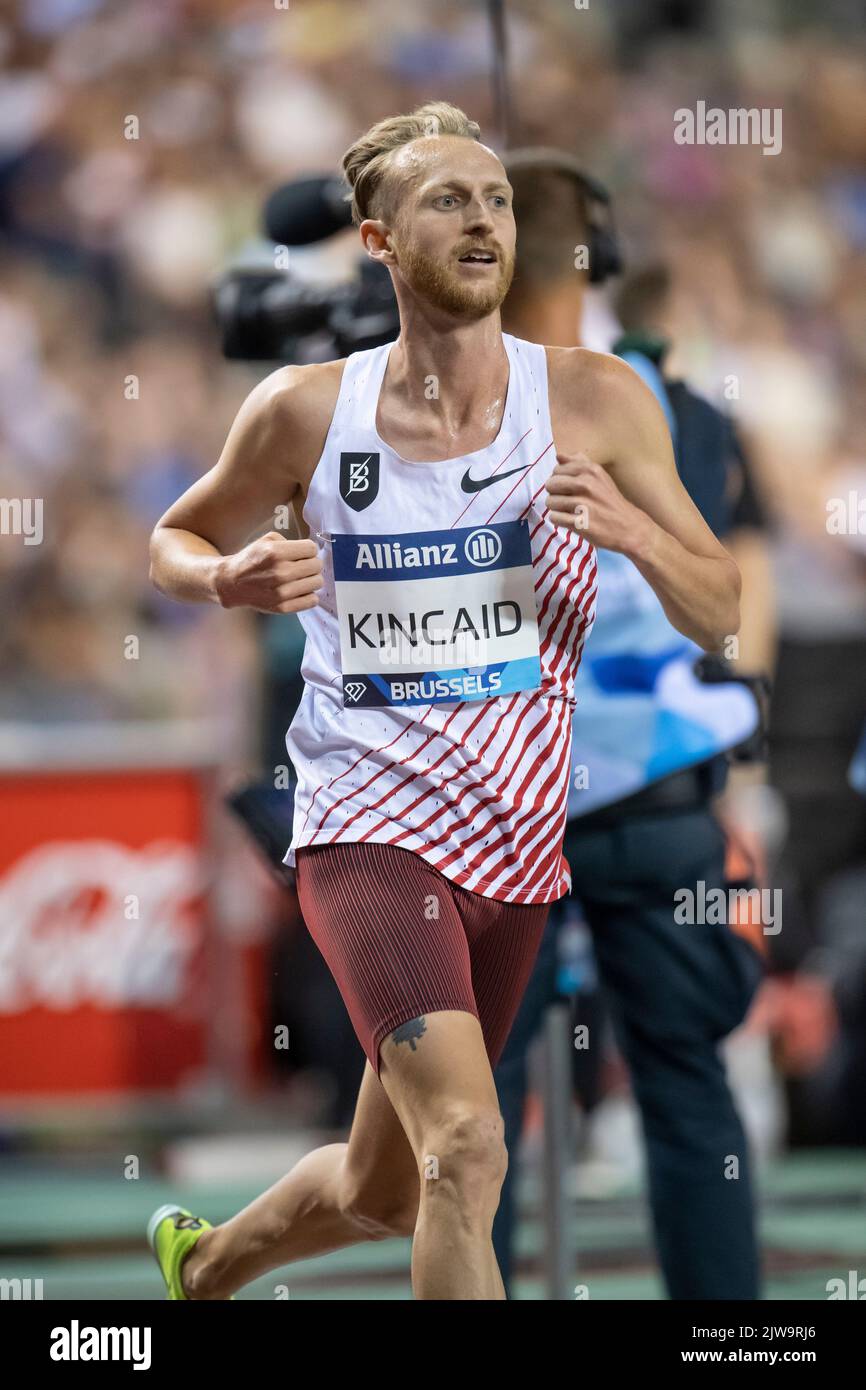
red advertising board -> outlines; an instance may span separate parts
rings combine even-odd
[[[0,1099],[173,1090],[191,1082],[207,1066],[214,1000],[208,987],[211,934],[206,895],[208,868],[205,827],[206,778],[200,769],[132,770],[73,770],[50,773],[9,771],[0,775],[0,1025]],[[245,966],[240,948],[235,961],[241,975]]]

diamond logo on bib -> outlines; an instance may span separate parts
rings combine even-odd
[[[345,707],[399,706],[487,699],[541,686],[537,614],[528,521],[514,521],[472,528],[379,535],[333,535],[334,586],[339,620],[343,695]]]

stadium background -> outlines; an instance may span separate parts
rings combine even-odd
[[[273,187],[299,175],[329,171],[361,128],[436,95],[466,109],[498,149],[488,18],[481,4],[291,0],[291,4],[26,0],[0,21],[0,497],[43,500],[41,544],[15,533],[6,507],[0,546],[0,815],[0,1277],[43,1278],[45,1298],[159,1298],[161,1285],[142,1243],[144,1220],[169,1195],[221,1220],[347,1120],[361,1062],[339,1000],[302,929],[291,894],[277,888],[223,802],[245,776],[279,777],[282,734],[298,692],[299,623],[171,604],[148,585],[147,536],[165,506],[216,459],[239,402],[269,365],[225,362],[212,312],[213,281],[229,262],[262,262],[261,205]],[[866,710],[866,101],[861,14],[856,4],[591,1],[585,9],[548,1],[509,5],[508,34],[517,141],[562,147],[609,184],[630,265],[662,259],[674,273],[675,366],[739,421],[769,518],[777,647],[766,652],[775,680],[768,786],[746,786],[730,808],[784,893],[785,927],[768,942],[774,972],[728,1051],[733,1079],[758,1156],[767,1297],[825,1299],[827,1280],[864,1267],[866,1031],[866,806],[848,780]],[[577,1120],[580,1160],[567,1175],[578,1269],[596,1298],[660,1298],[640,1197],[640,1151],[625,1077],[611,1046],[600,1100]],[[307,1262],[251,1286],[240,1297],[271,1298],[279,1282],[296,1298],[407,1298],[407,1247],[390,1241]],[[783,151],[674,144],[673,112],[701,100],[715,106],[783,109]],[[518,1297],[544,1297],[538,1086],[526,1114]],[[349,232],[291,258],[291,271],[322,285],[352,274],[358,246]],[[833,499],[845,500],[847,527],[828,528]],[[605,318],[593,303],[586,327]]]

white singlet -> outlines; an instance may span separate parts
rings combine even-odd
[[[493,443],[468,455],[428,464],[404,460],[375,431],[378,400],[392,343],[347,357],[335,412],[306,500],[303,514],[322,553],[324,577],[317,607],[299,613],[306,634],[303,696],[285,742],[297,775],[292,842],[283,862],[293,866],[298,847],[353,841],[383,841],[415,852],[464,889],[508,902],[549,903],[570,891],[570,874],[561,850],[566,816],[575,671],[596,611],[595,550],[586,539],[552,524],[545,503],[545,484],[556,462],[549,408],[545,348],[502,334],[511,369],[501,427]]]

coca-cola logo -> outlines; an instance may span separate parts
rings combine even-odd
[[[155,842],[139,850],[108,840],[45,843],[17,860],[0,881],[0,1014],[15,1014],[39,1005],[58,1011],[89,1004],[108,1010],[126,1006],[170,1007],[182,998],[190,956],[200,943],[201,929],[195,906],[203,885],[202,865],[193,847],[176,841]]]

